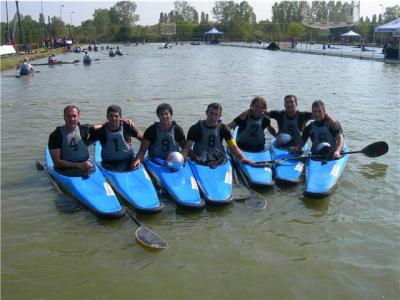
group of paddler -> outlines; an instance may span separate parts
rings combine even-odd
[[[180,151],[184,159],[188,157],[202,164],[214,165],[225,152],[223,141],[225,141],[230,151],[244,164],[255,163],[243,155],[242,151],[255,152],[262,150],[265,146],[266,141],[264,133],[265,127],[275,137],[282,146],[290,146],[293,152],[298,152],[310,137],[312,142],[312,153],[328,151],[331,158],[339,158],[343,147],[343,134],[339,123],[331,118],[325,111],[325,107],[323,101],[315,101],[312,106],[312,113],[297,111],[297,98],[293,95],[289,95],[284,98],[285,111],[268,111],[265,99],[261,97],[255,97],[252,101],[249,109],[244,112],[227,125],[221,122],[222,106],[217,103],[209,104],[206,111],[206,118],[191,126],[186,139],[183,129],[173,120],[173,110],[171,106],[165,103],[158,106],[156,112],[159,121],[147,128],[143,135],[131,120],[122,120],[121,108],[115,105],[108,107],[107,112],[107,122],[101,125],[80,125],[80,110],[75,106],[71,105],[66,107],[64,111],[64,125],[59,127],[50,135],[49,144],[50,154],[56,168],[63,172],[78,169],[86,173],[94,167],[89,158],[88,145],[93,142],[99,140],[102,146],[102,155],[103,163],[122,170],[133,169],[138,167],[144,159],[146,153],[153,159],[166,159],[171,152]],[[141,145],[136,156],[131,148],[131,137],[136,138],[141,141]],[[270,123],[270,118],[277,120],[278,128],[278,134]],[[236,140],[234,139],[230,129],[238,127]],[[311,119],[315,120],[306,127],[304,126]]]

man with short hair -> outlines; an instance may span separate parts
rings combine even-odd
[[[312,108],[312,113],[314,121],[307,125],[303,132],[300,143],[290,149],[293,152],[299,152],[303,147],[309,138],[311,138],[312,143],[311,154],[323,154],[333,159],[337,159],[340,158],[344,143],[344,138],[340,124],[338,121],[335,122],[337,129],[332,127],[331,123],[326,116],[325,105],[321,100],[313,101]]]
[[[206,109],[206,120],[200,120],[189,129],[187,141],[183,154],[185,158],[188,154],[191,158],[200,163],[214,164],[220,156],[225,154],[225,149],[222,143],[224,139],[228,146],[235,155],[239,157],[242,163],[252,163],[252,161],[245,158],[242,152],[238,147],[229,128],[224,124],[220,120],[222,109],[221,105],[217,103],[210,103]],[[191,149],[193,144],[193,152]]]
[[[102,125],[101,127],[96,129],[91,140],[95,141],[99,140],[102,146],[101,157],[102,155],[102,165],[106,168],[122,171],[130,170],[131,168],[134,157],[134,152],[131,146],[131,137],[134,137],[141,141],[143,140],[143,136],[139,129],[130,120],[129,122],[122,120],[122,111],[120,107],[116,105],[112,105],[107,108],[107,122]]]
[[[158,105],[156,112],[160,122],[156,122],[145,130],[142,142],[132,167],[137,168],[144,159],[144,156],[147,150],[150,158],[160,158],[166,160],[168,156],[168,154],[174,151],[180,151],[185,145],[186,141],[184,131],[173,119],[173,109],[169,104],[165,103]]]
[[[56,170],[66,175],[71,174],[78,170],[82,172],[82,174],[86,174],[92,170],[94,166],[89,160],[88,144],[92,143],[90,139],[95,130],[95,126],[86,124],[81,126],[80,122],[80,110],[75,105],[68,105],[64,110],[64,118],[65,124],[58,127],[50,134],[48,144],[50,154]]]

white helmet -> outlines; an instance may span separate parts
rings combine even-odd
[[[292,140],[292,138],[290,134],[284,133],[280,133],[276,138],[275,143],[275,147],[283,147],[288,145]]]
[[[317,153],[320,154],[331,154],[332,152],[332,148],[330,144],[326,142],[323,142],[319,144],[317,148]]]
[[[168,168],[172,171],[177,171],[183,167],[184,161],[182,154],[179,152],[174,151],[169,154],[167,158],[167,164]]]

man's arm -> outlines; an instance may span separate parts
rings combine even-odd
[[[90,171],[93,167],[92,163],[89,161],[85,161],[80,163],[67,161],[60,158],[60,152],[61,152],[60,148],[55,148],[57,149],[49,149],[49,152],[54,164],[57,168],[76,168],[84,170],[86,169]]]
[[[336,134],[336,138],[337,144],[336,148],[332,155],[332,158],[335,159],[339,159],[341,155],[341,151],[343,150],[344,144],[344,138],[343,134],[339,132],[339,133]]]

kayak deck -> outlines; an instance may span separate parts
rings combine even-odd
[[[336,185],[346,166],[349,156],[348,154],[343,156],[337,160],[331,160],[323,161],[325,160],[308,159],[306,166],[306,188],[303,194],[306,196],[314,198],[319,198],[324,197],[330,194]],[[343,151],[345,152],[349,151],[349,147],[345,144]]]
[[[90,209],[97,215],[100,217],[113,219],[121,217],[124,215],[124,210],[118,201],[112,189],[105,179],[100,170],[94,165],[94,171],[86,178],[65,176],[56,171],[47,146],[46,147],[46,154],[47,170],[52,179],[56,182],[63,192],[70,195],[74,198],[81,202]]]
[[[97,165],[109,183],[116,192],[119,195],[136,210],[143,213],[153,213],[162,210],[164,206],[160,201],[148,173],[142,165],[138,169],[121,172],[109,170],[102,166],[101,149],[102,149],[101,145],[97,140],[95,147],[95,159]]]
[[[147,156],[144,161],[145,166],[148,171],[178,205],[187,208],[203,208],[205,204],[204,200],[200,196],[199,189],[188,163],[185,163],[183,167],[177,171],[173,172],[167,166],[165,160],[157,159],[158,164]]]
[[[242,170],[251,185],[268,187],[274,185],[272,173],[272,168],[269,166],[264,166],[262,167],[254,165],[246,164],[241,164],[240,160],[235,158],[236,160],[236,166]],[[245,151],[241,149],[242,152],[245,157],[257,163],[258,162],[271,161],[271,154],[269,148],[265,147],[264,151],[255,152],[251,152]],[[234,138],[236,139],[238,128],[236,127],[234,131]]]
[[[303,172],[305,166],[304,162],[297,159],[292,159],[294,160],[289,160],[274,164],[275,181],[276,180],[280,182],[291,183],[295,184],[300,182],[300,179]],[[272,137],[271,142],[271,146],[270,148],[272,160],[275,160],[293,158],[298,156],[290,152],[288,148],[278,147],[273,147],[276,139]],[[301,149],[304,154],[309,148],[308,144],[305,144],[303,148]]]
[[[229,158],[227,157],[226,161],[223,164],[219,165],[215,168],[211,168],[207,166],[199,164],[192,160],[189,160],[190,167],[196,180],[200,190],[207,203],[212,204],[226,204],[232,202],[232,168],[231,163]]]

